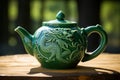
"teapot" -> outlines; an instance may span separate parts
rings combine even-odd
[[[64,19],[65,17],[64,13],[61,11],[59,11],[56,16],[56,19],[54,20],[43,22],[41,27],[38,29],[36,31],[33,35],[31,34],[26,30],[23,27],[19,26],[16,29],[15,27],[15,31],[19,34],[22,39],[23,44],[27,53],[35,57],[40,63],[43,68],[54,69],[66,69],[75,68],[80,61],[83,62],[88,61],[96,57],[105,49],[107,42],[107,35],[106,33],[101,26],[101,25],[98,24],[93,26],[89,26],[85,28],[82,28],[78,27],[77,23],[72,21],[69,21]],[[88,42],[87,37],[93,33],[97,33],[100,37],[100,42],[98,48],[96,49],[92,52],[87,52],[87,48]]]

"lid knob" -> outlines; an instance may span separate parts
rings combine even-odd
[[[62,21],[60,20],[64,20],[65,16],[63,12],[61,11],[59,11],[56,16],[56,19]]]

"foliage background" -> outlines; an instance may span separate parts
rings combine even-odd
[[[23,26],[25,28],[32,34],[36,31],[35,30],[41,27],[43,21],[47,21],[55,19],[56,13],[60,10],[61,10],[65,13],[66,17],[66,19],[73,21],[77,21],[80,26],[80,27],[84,27],[92,25],[101,24],[107,33],[108,35],[109,40],[108,45],[105,51],[105,52],[120,53],[120,1],[115,0],[1,0],[0,5],[0,27],[1,25],[0,34],[1,34],[0,41],[0,55],[10,54],[21,53],[26,53],[23,47],[23,45],[20,38],[19,37],[14,31],[15,28],[19,25]],[[88,44],[88,48],[93,48],[87,50],[92,51],[98,46],[99,42],[99,38],[98,35],[93,35],[94,39],[89,39],[93,41]]]

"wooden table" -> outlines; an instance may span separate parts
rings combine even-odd
[[[90,61],[86,62],[80,62],[76,68],[75,69],[61,70],[53,70],[42,68],[38,62],[33,56],[26,54],[11,55],[5,56],[0,56],[0,80],[120,80],[120,54],[113,54],[103,53],[96,58]]]

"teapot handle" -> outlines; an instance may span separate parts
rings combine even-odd
[[[92,51],[89,55],[87,51],[87,54],[86,52],[82,60],[82,62],[84,62],[92,59],[96,57],[103,51],[106,46],[107,42],[108,38],[107,40],[107,35],[105,31],[102,29],[101,25],[96,24],[98,25],[95,26],[91,26],[84,28],[83,29],[87,37],[93,33],[98,33],[100,37],[100,43],[97,49],[96,48],[93,52]]]

